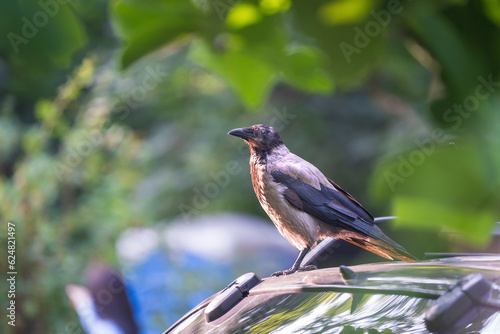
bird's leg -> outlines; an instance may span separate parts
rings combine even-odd
[[[310,247],[308,247],[301,250],[298,257],[291,268],[287,270],[279,271],[275,272],[270,276],[275,276],[288,275],[296,272],[297,271],[303,271],[316,270],[317,266],[311,265],[300,267],[300,265],[306,254],[310,251]]]

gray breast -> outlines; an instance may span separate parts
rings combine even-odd
[[[293,245],[300,250],[306,247],[312,247],[315,243],[317,239],[317,226],[314,222],[314,219],[306,213],[291,207],[282,194],[284,186],[274,182],[271,175],[267,172],[268,164],[256,163],[252,159],[250,163],[253,187],[257,197],[262,207],[276,226],[281,234]]]

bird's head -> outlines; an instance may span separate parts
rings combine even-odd
[[[242,138],[249,146],[251,150],[256,152],[260,154],[269,152],[274,148],[279,146],[283,144],[283,143],[279,135],[274,129],[274,128],[267,125],[262,124],[258,124],[250,127],[240,128],[234,129],[228,132],[229,135],[231,135]]]

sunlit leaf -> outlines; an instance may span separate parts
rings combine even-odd
[[[323,5],[319,10],[318,14],[320,18],[325,24],[330,25],[349,24],[363,21],[368,15],[373,6],[373,0],[338,0],[336,1],[332,1]]]
[[[57,114],[57,109],[53,102],[48,100],[43,99],[45,100],[40,100],[37,104],[35,108],[35,114],[39,120],[52,120]]]
[[[240,3],[233,7],[229,12],[226,19],[226,24],[231,28],[235,29],[239,29],[256,23],[261,20],[262,16],[259,10],[255,5],[248,3]]]
[[[490,19],[493,22],[497,25],[500,26],[500,2],[496,0],[483,0],[484,11],[485,13]]]
[[[260,0],[259,4],[262,12],[269,15],[288,10],[290,8],[291,4],[291,0]]]

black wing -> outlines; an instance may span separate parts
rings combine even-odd
[[[354,236],[344,239],[350,242],[386,258],[391,259],[394,257],[406,261],[410,261],[415,258],[410,254],[401,246],[385,235],[375,224],[373,217],[350,195],[329,179],[335,189],[321,185],[321,189],[318,189],[286,174],[278,171],[270,173],[275,181],[285,186],[284,196],[291,205],[319,219],[329,225],[352,232],[354,232]]]
[[[279,171],[275,171],[271,173],[275,181],[287,187],[284,193],[285,198],[294,206],[299,209],[319,218],[326,223],[345,225],[344,228],[352,228],[351,224],[356,221],[360,220],[359,224],[371,226],[375,224],[372,216],[355,200],[349,194],[333,183],[332,184],[338,191],[321,185],[321,191],[314,187]]]
[[[346,191],[339,186],[333,181],[330,179],[328,179],[332,186],[342,194],[345,196],[343,204],[344,204],[351,207],[357,211],[354,212],[358,212],[359,216],[368,221],[372,221],[373,223],[374,219],[373,216],[353,197]]]

